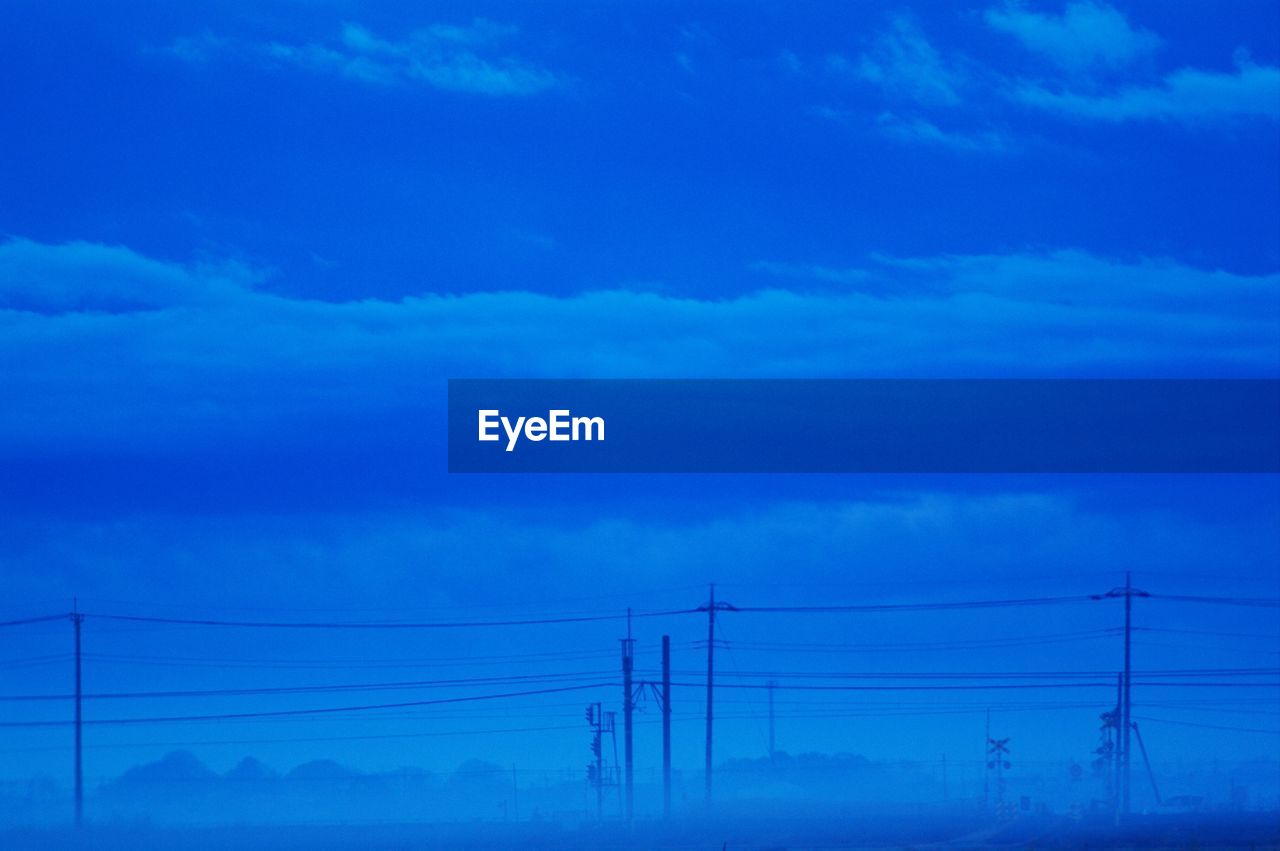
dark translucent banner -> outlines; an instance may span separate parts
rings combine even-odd
[[[753,473],[1280,473],[1280,380],[507,380],[467,379],[449,381],[448,439],[450,472]]]

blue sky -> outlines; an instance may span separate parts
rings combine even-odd
[[[433,4],[428,11],[390,3],[15,4],[0,8],[0,76],[5,106],[0,148],[0,544],[5,552],[6,612],[17,618],[80,597],[86,606],[137,611],[373,611],[388,616],[697,603],[708,580],[739,584],[737,597],[939,597],[1106,589],[1129,566],[1161,588],[1275,595],[1280,493],[1273,478],[614,477],[451,478],[444,474],[443,397],[447,377],[915,376],[1276,377],[1280,364],[1280,12],[1272,3],[673,4]],[[884,736],[910,731],[930,753],[959,728],[916,722],[838,745],[877,754]],[[1251,754],[1249,739],[1167,742],[1169,752]],[[1115,666],[1109,644],[1082,655],[1026,656],[1025,664]],[[58,630],[30,629],[7,656],[26,657]],[[62,671],[37,667],[20,674],[30,690],[49,689]],[[468,741],[411,759],[447,763],[472,754]],[[747,725],[725,735],[726,756],[756,747]],[[381,764],[397,753],[335,748],[336,757]],[[13,771],[61,773],[62,762],[34,758]],[[99,766],[124,766],[151,752],[120,749]],[[549,743],[528,759],[577,765]],[[147,673],[125,668],[111,682],[135,687]],[[951,624],[914,624],[923,636],[951,634]],[[306,750],[282,745],[274,756],[286,765]],[[505,740],[490,757],[504,761],[522,745]],[[219,635],[228,656],[251,640]],[[1200,626],[1229,626],[1231,613],[1212,613]],[[279,651],[329,654],[325,643]],[[925,653],[921,668],[956,664]],[[551,650],[583,639],[547,636]],[[1203,664],[1230,664],[1230,646]],[[109,636],[124,650],[136,633]],[[610,630],[589,639],[612,649]]]

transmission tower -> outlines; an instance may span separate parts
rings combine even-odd
[[[615,713],[603,711],[601,702],[597,702],[586,705],[585,717],[592,734],[590,747],[594,760],[587,765],[587,776],[589,784],[596,790],[597,816],[598,820],[603,820],[603,811],[604,789],[610,782],[603,756],[603,738],[605,734],[614,734]],[[615,760],[616,758],[616,741],[615,743]]]
[[[1123,691],[1123,674],[1118,674],[1117,679],[1117,694],[1115,708],[1100,714],[1099,742],[1094,751],[1096,757],[1092,763],[1095,775],[1102,778],[1108,802],[1112,811],[1118,814],[1120,785],[1118,756],[1120,738],[1119,734]]]

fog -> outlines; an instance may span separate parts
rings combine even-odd
[[[133,767],[86,790],[83,828],[74,828],[72,792],[51,778],[7,782],[0,790],[0,846],[7,848],[273,847],[466,848],[720,848],[767,849],[931,847],[1272,847],[1280,841],[1280,763],[1273,760],[1224,764],[1202,763],[1162,767],[1157,778],[1167,793],[1157,805],[1149,788],[1135,798],[1146,802],[1129,816],[1117,816],[1099,770],[1074,771],[1069,761],[1053,768],[1007,772],[1002,783],[982,765],[874,761],[856,755],[776,752],[772,757],[728,760],[716,765],[714,802],[706,804],[701,773],[672,775],[672,815],[664,818],[661,780],[642,773],[636,777],[633,821],[626,822],[622,788],[607,781],[599,799],[581,771],[527,771],[473,759],[444,774],[410,767],[384,772],[363,772],[323,758],[280,769],[247,755],[229,771],[219,773],[185,749]]]

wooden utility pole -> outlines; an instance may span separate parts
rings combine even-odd
[[[664,817],[669,819],[671,815],[671,680],[670,653],[670,636],[664,635],[662,639],[661,661],[662,665],[662,677],[661,696],[663,744],[662,748]]]
[[[82,678],[81,628],[85,615],[78,613],[78,602],[73,605],[71,617],[74,633],[74,786],[75,824],[77,828],[83,827],[83,769],[82,746]]]

